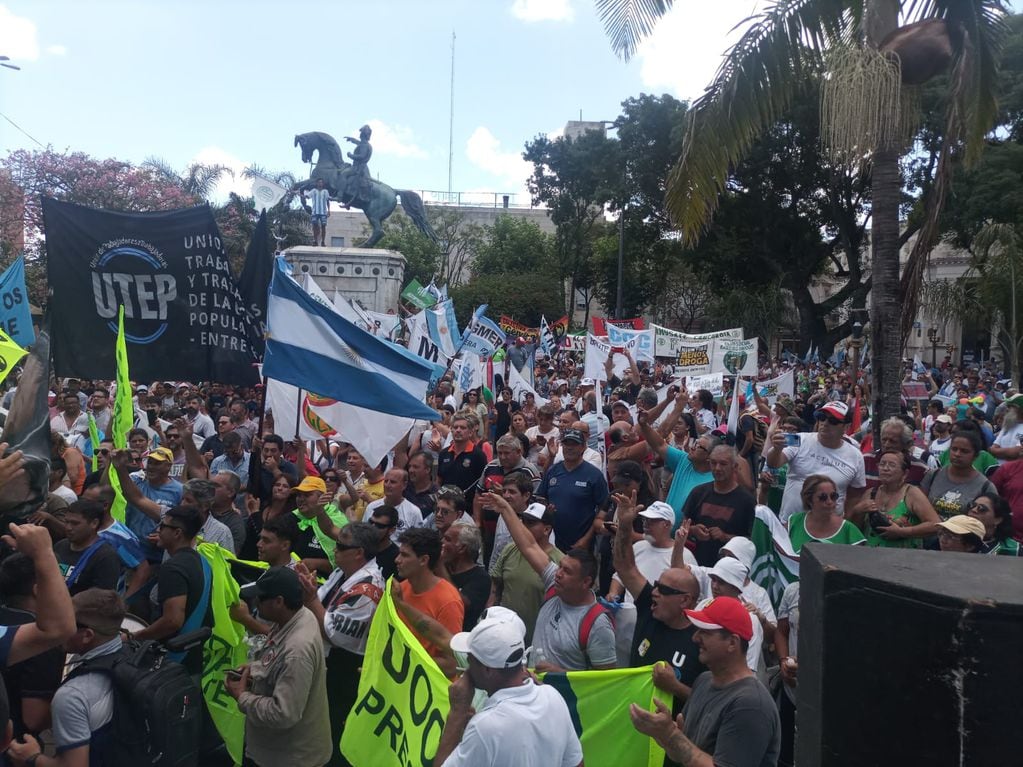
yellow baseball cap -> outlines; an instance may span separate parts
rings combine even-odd
[[[173,462],[174,458],[172,451],[170,449],[163,447],[158,447],[151,451],[147,456],[147,460],[155,460],[159,462]]]
[[[296,492],[311,492],[313,491],[326,492],[326,486],[324,481],[322,478],[314,476],[306,476],[297,486],[295,489]]]

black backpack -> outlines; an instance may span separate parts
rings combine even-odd
[[[118,652],[93,658],[82,663],[71,672],[68,679],[87,673],[105,673],[112,681],[114,699],[110,733],[102,749],[102,764],[165,767],[195,767],[198,763],[202,717],[202,691],[182,665],[167,658],[165,650],[156,641],[126,641]]]

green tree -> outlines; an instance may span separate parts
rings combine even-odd
[[[492,226],[485,227],[476,252],[472,259],[472,272],[475,278],[488,275],[506,273],[556,273],[557,269],[553,258],[554,248],[553,238],[542,230],[535,222],[508,214],[499,215]]]
[[[798,97],[801,82],[808,73],[828,74],[825,82],[829,90],[822,109],[829,117],[826,143],[852,161],[871,163],[871,326],[873,411],[885,415],[899,410],[902,337],[891,330],[902,326],[903,303],[914,315],[921,264],[937,236],[937,218],[947,192],[953,153],[975,162],[996,116],[997,51],[1004,33],[1004,6],[998,0],[778,0],[747,22],[745,32],[726,56],[713,81],[688,112],[686,142],[670,179],[667,194],[668,208],[687,242],[698,240],[719,204],[730,167],[744,160],[757,137],[777,123]],[[903,190],[899,162],[903,150],[901,82],[923,84],[950,62],[952,69],[944,141],[926,218],[908,267],[905,291],[899,280],[899,216]],[[596,0],[615,50],[627,58],[672,4],[671,0]],[[928,50],[918,44],[926,37],[939,46]],[[909,26],[931,20],[935,24]]]
[[[988,223],[972,239],[973,252],[969,268],[957,280],[938,280],[924,284],[924,300],[934,316],[953,317],[961,321],[977,320],[995,329],[996,340],[1010,363],[1012,380],[1016,382],[1020,380],[1020,356],[1023,345],[1023,236],[1018,225],[999,223]]]
[[[472,255],[477,252],[482,234],[482,227],[472,222],[457,208],[430,205],[427,209],[427,216],[437,237],[435,241],[423,234],[403,212],[396,212],[384,222],[385,235],[377,247],[395,249],[406,257],[405,282],[416,279],[425,284],[433,280],[439,285],[453,285],[468,279]]]
[[[483,304],[489,304],[487,315],[493,319],[505,314],[531,327],[537,327],[543,314],[549,319],[556,319],[563,315],[563,292],[555,280],[541,278],[535,273],[505,273],[479,276],[467,283],[450,287],[449,296],[453,299],[460,328],[464,328],[475,308]]]

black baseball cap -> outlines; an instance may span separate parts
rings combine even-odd
[[[580,429],[568,428],[563,431],[561,437],[562,442],[574,441],[580,444],[586,444],[587,440],[584,434]]]
[[[287,602],[303,602],[303,596],[302,586],[296,571],[287,567],[277,566],[270,568],[254,582],[243,587],[240,591],[242,596],[247,599],[256,597],[263,598],[284,597]]]

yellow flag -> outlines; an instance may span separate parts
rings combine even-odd
[[[113,441],[115,449],[122,450],[127,448],[127,435],[134,423],[134,410],[128,365],[128,361],[124,328],[124,308],[122,304],[119,308],[118,331],[115,349],[116,367],[116,381],[117,387],[108,437]],[[126,503],[116,471],[108,469],[109,481],[115,493],[115,499],[111,508],[112,517],[123,524],[125,520]]]
[[[27,351],[14,342],[6,333],[0,330],[0,383],[7,377],[14,367],[27,353]]]

